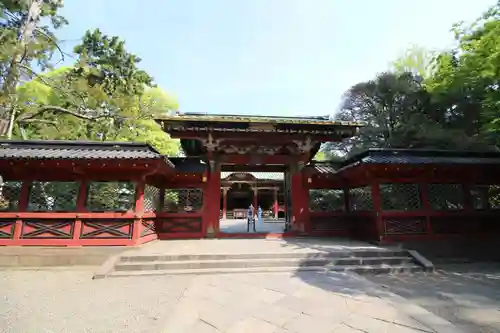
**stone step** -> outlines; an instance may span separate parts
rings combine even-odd
[[[152,270],[130,271],[115,271],[105,275],[95,275],[94,279],[117,277],[155,276],[168,275],[195,275],[218,274],[234,274],[257,273],[289,273],[313,271],[320,272],[352,272],[360,274],[382,274],[405,273],[420,272],[424,270],[422,266],[410,264],[404,265],[347,265],[325,266],[289,267],[256,267],[234,268],[212,268],[165,270]]]
[[[167,270],[198,269],[233,268],[271,267],[323,267],[355,265],[369,265],[371,266],[384,264],[389,265],[394,265],[409,264],[414,262],[413,258],[404,256],[392,257],[370,257],[348,258],[268,258],[205,260],[167,261],[131,262],[119,262],[114,266],[114,271]]]
[[[163,261],[182,261],[215,260],[250,259],[270,259],[289,258],[302,259],[325,258],[347,258],[370,257],[411,257],[406,250],[360,250],[358,251],[343,251],[321,252],[295,252],[273,253],[240,253],[218,254],[162,254],[140,255],[123,255],[120,259],[121,262],[140,262]]]

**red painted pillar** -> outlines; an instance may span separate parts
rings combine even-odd
[[[432,210],[429,199],[427,183],[425,182],[419,184],[419,188],[422,202],[422,208],[424,212],[426,221],[426,227],[427,235],[429,236],[433,235],[432,224],[431,220]]]
[[[79,191],[77,195],[76,210],[79,214],[81,212],[85,212],[86,208],[86,202],[88,182],[87,180],[82,180],[79,187]],[[82,221],[80,217],[78,213],[75,221],[73,236],[73,240],[74,246],[81,246],[79,241],[82,228]]]
[[[142,230],[142,219],[144,212],[144,200],[145,178],[139,180],[136,186],[136,195],[135,212],[135,216],[133,228],[132,238],[133,244],[138,244],[141,236]]]
[[[297,172],[292,174],[291,181],[292,210],[292,230],[308,233],[310,231],[309,202],[309,195],[308,190],[304,183],[305,178],[303,172]]]
[[[32,182],[31,180],[24,180],[21,186],[18,205],[18,212],[26,212],[29,202],[29,195]],[[23,222],[20,218],[16,219],[13,237],[13,245],[17,245],[17,244],[21,238]]]
[[[219,230],[220,204],[220,167],[216,164],[212,167],[211,165],[208,175],[207,183],[204,190],[203,219],[203,223],[202,230],[203,236],[211,237],[216,236]]]
[[[374,182],[371,186],[371,190],[374,214],[375,223],[376,237],[377,241],[383,241],[385,233],[384,222],[381,215],[382,209],[379,182]]]
[[[274,189],[273,194],[273,210],[274,218],[277,219],[278,217],[278,189]]]
[[[222,214],[222,218],[225,219],[227,218],[227,193],[228,189],[227,188],[223,188],[223,205]]]

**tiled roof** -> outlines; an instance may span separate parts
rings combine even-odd
[[[481,158],[459,157],[427,157],[405,156],[369,156],[361,159],[361,163],[387,164],[500,164],[500,158]]]
[[[306,124],[327,125],[348,126],[359,127],[365,124],[360,122],[338,121],[332,120],[327,117],[288,117],[268,116],[246,115],[213,114],[203,113],[185,113],[173,116],[167,115],[158,116],[156,121],[175,121],[180,122],[184,121],[191,122],[218,122],[241,123],[263,123],[286,124]]]
[[[258,180],[284,180],[284,175],[283,173],[275,172],[244,172],[251,175],[257,179]],[[224,179],[230,176],[231,174],[236,173],[242,173],[240,172],[221,172],[221,179]]]
[[[116,142],[71,141],[20,140],[0,140],[0,158],[3,159],[97,159],[160,159],[165,158],[149,145],[140,143]]]
[[[458,151],[436,150],[398,149],[370,149],[352,157],[343,162],[342,166],[347,166],[356,163],[393,164],[500,164],[500,152],[476,152]]]
[[[344,168],[363,163],[368,164],[395,164],[420,165],[424,164],[445,165],[457,164],[466,165],[485,165],[500,164],[500,152],[477,152],[457,151],[435,150],[399,149],[369,149],[348,159],[341,163],[313,162],[307,167],[312,169],[319,174],[334,173],[339,172]]]

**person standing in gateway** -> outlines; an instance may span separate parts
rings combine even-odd
[[[251,203],[250,205],[247,212],[247,232],[251,231],[250,230],[250,225],[251,223],[253,227],[253,231],[256,232],[255,221],[255,209],[253,205]]]

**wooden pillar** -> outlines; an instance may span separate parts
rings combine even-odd
[[[291,183],[292,209],[292,230],[303,232],[309,232],[310,227],[309,208],[309,195],[308,188],[305,186],[304,181],[305,178],[303,172],[292,172]]]
[[[29,199],[30,189],[32,184],[32,180],[24,180],[21,186],[18,205],[18,212],[24,212],[28,209]],[[20,240],[22,232],[22,228],[23,222],[21,219],[17,218],[15,222],[15,225],[13,237],[13,245],[17,245],[16,243]]]
[[[79,214],[81,212],[85,212],[86,208],[86,202],[88,186],[88,181],[83,179],[80,183],[79,190],[77,195],[76,210]],[[78,213],[76,218],[75,221],[73,236],[73,240],[74,246],[80,246],[80,236],[82,228],[82,221]]]
[[[256,210],[258,206],[258,187],[254,187],[253,190],[254,195],[253,196],[253,205]]]
[[[222,218],[225,219],[227,218],[227,196],[228,188],[223,188],[223,205],[222,214]]]
[[[132,239],[134,244],[138,243],[141,235],[142,229],[142,218],[144,214],[144,197],[145,181],[144,177],[137,182],[136,187],[136,193],[135,212],[135,216],[133,228]]]
[[[165,188],[163,187],[159,189],[159,197],[158,204],[156,208],[156,212],[163,212],[165,199]]]
[[[433,235],[431,218],[432,212],[432,208],[429,199],[428,189],[427,182],[423,182],[419,184],[419,187],[420,195],[422,202],[422,208],[424,212],[426,221],[426,227],[427,235],[429,236]]]
[[[202,230],[203,236],[210,237],[215,237],[219,229],[220,207],[220,166],[216,163],[211,163],[210,169],[207,174],[208,177],[206,185],[204,189],[203,218],[203,222]]]
[[[378,181],[372,182],[371,187],[371,191],[373,206],[374,215],[375,220],[376,240],[378,241],[382,241],[384,237],[385,233],[384,222],[381,215],[382,209],[380,191],[380,185]]]
[[[275,188],[273,190],[273,208],[274,218],[277,219],[278,217],[278,190],[279,189]]]

